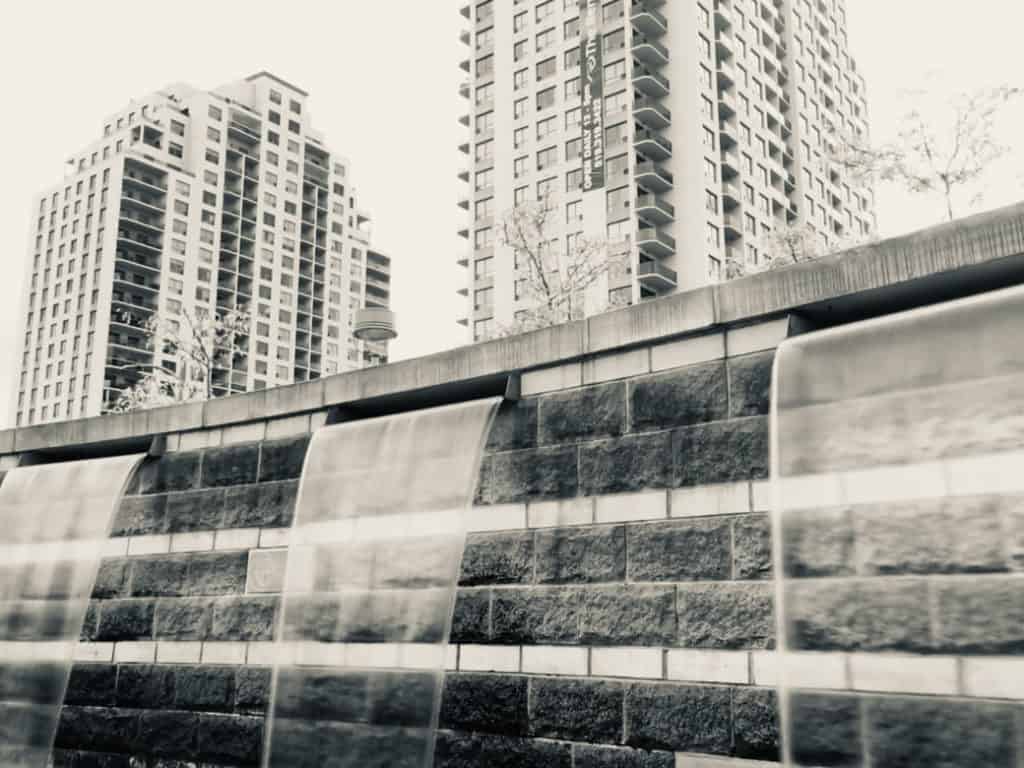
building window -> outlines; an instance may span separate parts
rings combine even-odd
[[[537,107],[538,111],[553,107],[556,99],[555,87],[550,87],[537,93]]]
[[[537,152],[537,170],[543,170],[558,163],[558,157],[557,146],[553,146]]]
[[[493,257],[489,257],[487,258],[479,259],[474,262],[474,274],[476,278],[481,278],[493,274]]]
[[[493,288],[485,288],[483,289],[477,289],[474,293],[474,309],[479,310],[493,306]]]
[[[555,57],[551,57],[536,64],[536,80],[541,81],[556,74],[557,70],[557,62]]]

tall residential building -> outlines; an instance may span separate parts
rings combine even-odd
[[[868,129],[864,82],[848,52],[844,0],[486,0],[462,3],[460,12],[472,25],[460,36],[472,51],[461,66],[471,76],[460,89],[472,107],[462,119],[472,137],[462,147],[470,163],[460,176],[471,188],[461,205],[469,211],[470,223],[459,233],[470,242],[458,261],[470,269],[466,287],[459,291],[470,301],[463,321],[481,339],[521,311],[514,257],[496,236],[503,216],[519,202],[549,196],[558,205],[551,243],[567,249],[578,232],[606,238],[611,250],[630,254],[602,287],[614,303],[633,302],[725,279],[727,258],[755,266],[762,258],[767,233],[781,227],[811,225],[823,243],[866,236],[874,229],[873,195],[828,158],[840,132],[864,137]],[[588,145],[593,145],[604,172],[597,189],[604,199],[590,204],[581,188]],[[588,115],[590,98],[604,107]],[[581,67],[581,50],[593,43]]]
[[[244,311],[250,316],[249,332],[211,367],[215,394],[220,395],[304,381],[386,360],[387,344],[356,341],[351,332],[353,312],[364,306],[387,307],[390,293],[390,260],[369,245],[369,216],[358,204],[347,161],[327,148],[310,121],[307,93],[265,71],[208,92],[178,83],[136,101],[105,120],[101,137],[68,160],[63,181],[36,198],[21,319],[20,373],[12,404],[16,424],[24,425],[100,414],[109,408],[147,365],[173,366],[159,340],[148,345],[144,325],[153,314],[175,321],[186,314]]]

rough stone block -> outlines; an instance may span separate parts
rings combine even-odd
[[[89,642],[97,639],[99,619],[99,607],[100,603],[96,601],[90,601],[87,607],[80,636],[80,642]]]
[[[151,639],[153,632],[154,600],[125,599],[107,601],[103,603],[95,639],[102,641],[116,641],[142,639]]]
[[[371,673],[369,677],[368,694],[369,722],[374,725],[424,729],[430,727],[434,712],[433,705],[435,695],[441,695],[439,682],[432,673],[413,670],[383,671]]]
[[[912,502],[857,506],[851,510],[860,572],[865,575],[890,574],[998,572],[1007,570],[1003,521],[1003,499],[994,496],[924,499]]]
[[[627,743],[632,746],[650,749],[662,749],[717,754],[728,754],[731,747],[731,690],[725,687],[685,686],[670,684],[634,684],[629,687],[626,698]]]
[[[623,736],[623,700],[626,690],[622,684],[604,681],[545,678],[531,678],[530,683],[530,712],[529,731],[532,736],[601,743],[621,743]]]
[[[221,527],[224,513],[224,489],[219,489],[169,494],[167,498],[164,533],[173,533],[216,530]]]
[[[271,674],[271,668],[262,668],[244,667],[236,670],[237,676],[235,686],[236,695],[235,707],[239,713],[256,714],[262,714],[266,711],[270,696]]]
[[[527,678],[518,676],[471,674],[448,674],[445,679],[440,718],[440,727],[510,735],[525,735],[527,724]]]
[[[738,579],[771,579],[773,570],[773,562],[771,542],[771,521],[768,515],[753,515],[737,518],[733,523],[733,563],[734,577]]]
[[[276,698],[278,715],[289,718],[300,718],[312,721],[366,722],[369,714],[368,703],[369,673],[344,669],[282,668],[279,674]]]
[[[769,474],[769,426],[767,417],[753,417],[681,428],[673,433],[673,452],[675,463],[674,485],[689,486],[767,478]]]
[[[448,731],[439,731],[435,751],[435,768],[477,768],[484,766],[491,768],[571,768],[572,760],[570,745],[556,742],[478,733],[459,733]]]
[[[878,698],[867,700],[867,719],[869,754],[872,766],[911,765],[943,766],[950,768],[971,768],[978,766],[997,768],[1016,768],[1015,708],[1011,705],[956,701],[903,698]]]
[[[225,528],[276,527],[291,526],[297,495],[298,481],[279,482],[230,488],[225,491],[223,524]]]
[[[254,765],[258,763],[263,740],[263,718],[235,715],[223,715],[202,713],[198,717],[198,756],[204,761],[225,763],[237,765]]]
[[[241,485],[256,482],[259,462],[259,443],[252,443],[208,449],[203,453],[201,486],[206,488]]]
[[[463,556],[460,584],[466,586],[486,584],[500,584],[529,583],[533,577],[534,541],[532,531],[472,534],[468,538]]]
[[[558,446],[495,454],[487,459],[490,472],[489,481],[483,486],[484,500],[489,503],[509,503],[544,498],[566,498],[576,496],[578,487],[577,462],[578,450],[576,446]]]
[[[794,692],[790,699],[790,715],[793,758],[801,765],[825,766],[830,768],[834,766],[862,766],[860,707],[860,697],[799,692]]]
[[[137,471],[138,493],[145,495],[150,494],[189,490],[198,487],[199,479],[200,452],[172,452],[155,459],[150,459],[144,462]]]
[[[726,367],[721,361],[690,366],[667,373],[635,379],[629,382],[630,415],[632,431],[660,430],[726,419],[727,407]]]
[[[628,576],[631,581],[670,581],[725,580],[731,576],[731,539],[730,520],[721,518],[711,518],[632,525],[628,528],[628,549],[629,553]]]
[[[454,611],[451,632],[451,642],[456,643],[463,643],[486,642],[490,635],[490,602],[491,594],[490,590],[464,590],[458,590]]]
[[[155,709],[170,708],[174,705],[175,689],[175,675],[172,667],[147,664],[125,664],[120,666],[117,678],[116,695],[117,706],[128,708]]]
[[[776,691],[769,689],[744,687],[733,689],[734,748],[735,754],[745,758],[778,761],[780,743],[778,713],[778,703]]]
[[[850,510],[845,507],[833,507],[823,509],[787,510],[782,521],[783,552],[787,577],[798,578],[853,575],[855,571],[854,552],[855,541]]]
[[[829,580],[791,580],[786,587],[786,616],[788,621],[789,647],[794,650],[821,651],[829,650],[866,651],[890,650],[909,651],[930,651],[934,646],[930,630],[928,586],[924,580],[895,580],[845,581]]]
[[[670,587],[631,585],[600,587],[590,587],[583,591],[580,609],[580,623],[581,641],[586,644],[601,645],[659,645],[672,643],[676,633],[675,588]]]
[[[933,585],[938,614],[937,649],[954,653],[1017,654],[1024,652],[1024,600],[1019,577],[1009,575],[938,582]]]
[[[166,495],[152,495],[150,496],[124,496],[116,513],[111,532],[111,536],[129,536],[154,534],[163,532],[165,524]]]
[[[579,467],[581,494],[586,495],[596,495],[648,490],[668,487],[672,477],[671,433],[664,432],[645,435],[630,436],[581,445]]]
[[[139,712],[95,707],[64,706],[61,710],[56,735],[55,746],[61,748],[130,753],[137,742],[139,719]]]
[[[730,418],[765,415],[769,412],[772,370],[775,352],[771,351],[731,358],[728,362],[729,370],[729,397],[730,401],[729,414]]]
[[[191,712],[153,710],[142,712],[139,716],[138,734],[135,751],[154,756],[188,759],[196,756],[199,716]]]
[[[267,482],[297,479],[301,474],[304,461],[311,437],[306,435],[278,440],[266,441],[261,444],[259,475],[260,482]]]
[[[172,640],[191,641],[204,640],[209,637],[212,622],[213,600],[209,598],[181,598],[157,600],[154,623],[154,635],[161,640]]]
[[[205,596],[239,594],[244,593],[248,566],[248,552],[215,553],[191,555],[189,560],[187,592],[190,596]]]
[[[492,640],[499,643],[526,644],[569,642],[578,640],[582,593],[579,589],[551,587],[547,588],[514,588],[494,590],[492,602]]]
[[[206,711],[231,711],[235,704],[236,669],[230,667],[192,666],[177,666],[172,668],[174,673],[175,709]]]
[[[115,699],[115,689],[117,677],[117,666],[110,664],[88,663],[90,664],[75,664],[72,668],[68,681],[64,702],[65,705],[113,706]]]
[[[210,639],[228,641],[257,641],[273,639],[278,601],[277,597],[220,598],[214,602]]]
[[[572,443],[621,435],[626,429],[626,386],[624,382],[619,382],[576,389],[547,395],[540,398],[539,407],[539,440],[542,445]]]
[[[189,557],[184,554],[167,557],[158,557],[150,559],[133,559],[131,566],[131,579],[130,594],[135,597],[176,596],[186,594],[188,587],[188,577]]]
[[[516,401],[504,401],[499,408],[487,440],[486,452],[496,452],[532,448],[536,446],[538,432],[537,419],[538,401],[535,397]]]
[[[96,599],[104,599],[124,597],[127,589],[127,580],[130,560],[123,558],[105,559],[101,561],[92,593],[92,597]]]
[[[541,583],[576,583],[625,581],[626,543],[625,527],[621,526],[600,526],[543,530],[536,533],[537,563],[536,580]]]
[[[640,750],[622,747],[599,746],[586,744],[573,744],[573,768],[675,768],[676,763],[674,754],[669,752]]]
[[[755,649],[771,648],[774,644],[774,627],[772,589],[769,584],[747,583],[704,584],[680,585],[677,589],[678,645],[687,648]]]

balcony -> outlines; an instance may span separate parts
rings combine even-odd
[[[670,88],[669,80],[660,74],[650,71],[643,67],[638,66],[634,67],[633,80],[633,86],[647,96],[655,98],[662,98],[668,95]]]
[[[721,153],[721,160],[723,176],[727,175],[731,177],[739,173],[739,161],[737,153],[731,150],[723,150]]]
[[[736,83],[737,77],[736,71],[733,65],[727,61],[721,61],[717,67],[717,77],[719,90],[733,86]]]
[[[651,37],[659,37],[665,34],[668,28],[668,22],[664,15],[653,8],[654,3],[648,2],[634,3],[631,17],[631,21],[635,29],[644,35]]]
[[[735,208],[741,204],[741,195],[738,185],[731,183],[724,183],[722,186],[722,194],[723,208],[727,210]]]
[[[641,193],[637,199],[636,210],[639,217],[645,222],[654,226],[670,223],[675,220],[675,213],[674,206],[656,195],[648,193]]]
[[[672,173],[652,161],[642,161],[636,165],[636,183],[646,190],[654,192],[663,192],[673,188],[674,180]]]
[[[640,252],[651,258],[658,259],[669,257],[675,254],[676,250],[675,239],[670,235],[657,228],[644,228],[639,230],[637,237],[637,242]]]
[[[735,129],[732,125],[726,122],[722,122],[720,125],[719,139],[722,149],[729,149],[737,145],[737,139]]]
[[[647,289],[658,292],[675,288],[678,284],[676,272],[657,261],[643,261],[638,264],[637,276],[640,283]]]
[[[718,32],[715,43],[717,56],[719,61],[725,60],[731,58],[736,47],[734,38],[728,30],[724,29]]]
[[[634,35],[632,50],[633,56],[638,60],[649,66],[660,67],[668,63],[669,59],[669,51],[665,46],[653,39],[647,38],[641,35]]]
[[[238,137],[253,142],[258,143],[260,139],[259,131],[257,127],[251,127],[233,120],[229,122],[228,128],[229,134],[234,134]],[[238,152],[243,152],[240,148]]]
[[[720,31],[729,29],[732,25],[730,14],[731,9],[728,0],[715,0],[714,7],[714,25],[716,30]]]
[[[634,118],[647,127],[653,129],[665,128],[671,124],[671,111],[658,101],[644,97],[638,97],[634,104]]]
[[[742,219],[738,212],[726,213],[723,217],[723,225],[724,235],[726,242],[732,242],[742,236]]]
[[[718,110],[720,118],[724,119],[728,119],[736,115],[736,101],[732,92],[726,91],[722,91],[719,96],[718,105]]]
[[[645,129],[638,129],[635,134],[634,143],[635,150],[644,156],[653,160],[664,160],[672,157],[672,144],[670,140],[659,134]]]
[[[469,258],[468,254],[462,254],[457,257],[456,262],[458,266],[463,267],[468,267],[469,263]]]

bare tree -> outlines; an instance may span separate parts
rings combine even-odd
[[[515,273],[517,298],[525,300],[529,308],[519,311],[514,322],[499,329],[499,335],[511,335],[582,318],[587,311],[600,312],[608,308],[607,299],[595,301],[592,297],[588,308],[587,292],[598,280],[625,261],[622,255],[610,255],[606,241],[586,237],[581,233],[569,235],[566,249],[561,248],[561,241],[555,233],[554,218],[561,209],[548,194],[539,200],[521,203],[504,215],[500,225],[499,242],[513,250],[516,259]]]
[[[760,237],[757,242],[761,260],[756,264],[748,264],[739,257],[729,257],[726,263],[727,279],[734,279],[764,271],[773,270],[835,254],[875,240],[876,236],[863,237],[847,236],[831,239],[826,243],[824,238],[808,223],[792,223],[777,227],[770,232]]]
[[[1011,149],[996,140],[996,128],[1003,107],[1023,93],[1024,89],[1004,85],[958,94],[934,110],[925,106],[927,92],[916,93],[917,106],[905,115],[897,140],[885,146],[873,147],[854,137],[841,136],[831,160],[847,169],[855,180],[865,184],[875,180],[900,184],[912,193],[937,193],[942,196],[948,221],[955,219],[955,199],[962,194],[970,194],[968,206],[978,204],[984,192],[983,182],[987,172]]]
[[[142,329],[146,335],[146,347],[154,352],[159,361],[151,365],[122,366],[140,371],[142,375],[130,389],[123,391],[111,410],[122,413],[184,402],[214,398],[213,369],[218,364],[229,369],[238,352],[234,349],[238,340],[249,333],[250,317],[246,312],[229,311],[219,315],[200,309],[193,314],[184,309],[178,316],[153,315],[142,323],[127,315],[118,319]]]

